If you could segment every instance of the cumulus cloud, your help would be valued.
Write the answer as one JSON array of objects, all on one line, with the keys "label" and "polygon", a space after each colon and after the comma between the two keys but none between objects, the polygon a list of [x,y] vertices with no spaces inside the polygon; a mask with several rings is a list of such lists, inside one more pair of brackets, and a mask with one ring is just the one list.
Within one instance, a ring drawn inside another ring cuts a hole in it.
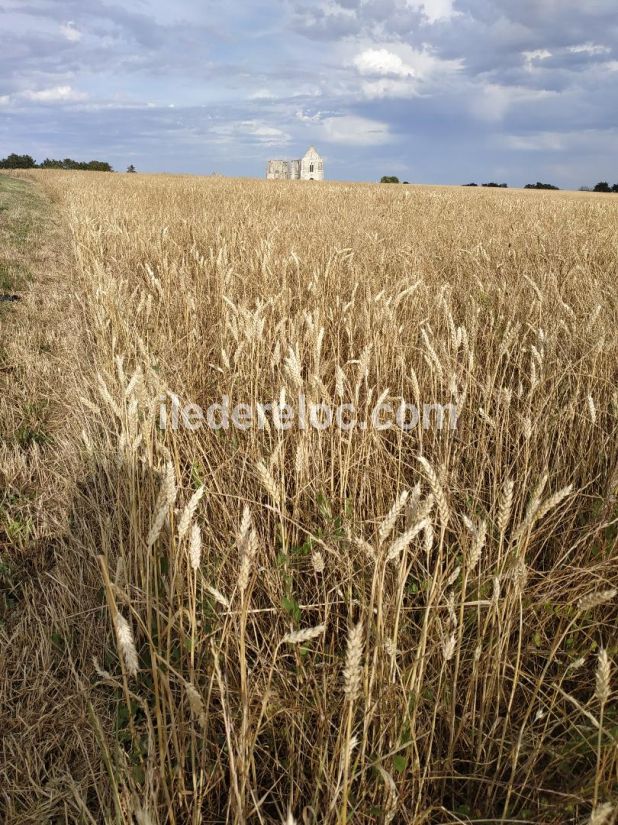
[{"label": "cumulus cloud", "polygon": [[365,99],[398,98],[414,97],[423,94],[431,94],[437,92],[441,86],[448,86],[452,77],[463,69],[463,60],[443,60],[426,47],[418,50],[404,44],[390,44],[379,48],[367,48],[353,58],[352,64],[362,79],[361,91]]},{"label": "cumulus cloud", "polygon": [[353,63],[361,75],[369,76],[406,78],[415,76],[415,72],[413,68],[405,64],[401,57],[385,48],[379,49],[368,49],[357,55]]}]

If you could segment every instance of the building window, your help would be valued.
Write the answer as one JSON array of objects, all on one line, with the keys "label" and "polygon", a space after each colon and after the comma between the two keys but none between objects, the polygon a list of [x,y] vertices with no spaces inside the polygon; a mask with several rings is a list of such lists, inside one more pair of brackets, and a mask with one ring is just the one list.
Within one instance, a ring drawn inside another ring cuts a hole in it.
[{"label": "building window", "polygon": [[313,173],[314,171],[314,165],[312,162],[310,165],[310,173]]}]

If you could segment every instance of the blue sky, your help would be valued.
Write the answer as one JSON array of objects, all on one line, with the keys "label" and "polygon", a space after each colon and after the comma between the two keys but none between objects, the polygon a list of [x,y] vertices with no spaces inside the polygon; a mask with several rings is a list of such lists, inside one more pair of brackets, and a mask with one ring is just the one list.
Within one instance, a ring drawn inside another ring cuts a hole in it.
[{"label": "blue sky", "polygon": [[96,0],[0,0],[0,157],[12,151],[30,153],[40,160],[47,156],[107,160],[122,171],[131,162],[140,170],[263,177],[267,158],[299,157],[311,143],[324,155],[329,179],[373,180],[390,173],[412,182],[455,183],[495,180],[515,186],[540,180],[574,188],[603,180],[618,181],[618,8],[615,0],[264,0],[134,0],[130,5]]}]

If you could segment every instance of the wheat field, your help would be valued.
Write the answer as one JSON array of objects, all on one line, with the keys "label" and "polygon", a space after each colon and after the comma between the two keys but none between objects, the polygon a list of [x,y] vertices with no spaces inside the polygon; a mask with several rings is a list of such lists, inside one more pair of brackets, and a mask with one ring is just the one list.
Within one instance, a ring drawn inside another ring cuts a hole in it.
[{"label": "wheat field", "polygon": [[[2,478],[11,489],[32,488],[33,539],[9,545],[19,572],[11,609],[0,629],[3,650],[0,677],[3,723],[0,803],[6,823],[345,823],[614,822],[618,764],[618,713],[615,694],[618,503],[618,201],[609,196],[424,187],[266,182],[212,178],[37,172],[24,175],[49,201],[57,256],[47,272],[55,362],[49,375],[31,355],[20,373],[30,390],[4,401],[15,423],[29,396],[44,393],[50,409],[46,442],[2,446]],[[205,407],[221,398],[256,405],[301,393],[317,404],[353,403],[364,420],[378,401],[454,404],[459,413],[457,428],[376,429],[161,428],[161,406],[169,413],[174,397]],[[15,315],[20,359],[38,321]],[[44,518],[50,499],[56,516]]]}]

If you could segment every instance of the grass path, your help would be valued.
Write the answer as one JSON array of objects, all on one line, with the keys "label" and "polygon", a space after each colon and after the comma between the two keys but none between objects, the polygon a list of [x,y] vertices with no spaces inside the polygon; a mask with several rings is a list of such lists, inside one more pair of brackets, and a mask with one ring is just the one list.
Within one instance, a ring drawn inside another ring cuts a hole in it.
[{"label": "grass path", "polygon": [[20,567],[38,563],[42,547],[62,528],[67,491],[64,483],[68,424],[70,420],[67,367],[74,352],[76,336],[75,321],[67,311],[70,304],[70,266],[62,221],[44,194],[31,183],[3,175],[0,179],[0,295],[6,299],[0,302],[0,548],[3,582],[13,592]]},{"label": "grass path", "polygon": [[78,605],[65,606],[68,582],[81,575],[74,558],[65,554],[62,544],[68,529],[80,459],[79,430],[74,413],[82,372],[76,368],[81,359],[80,322],[68,233],[60,212],[37,185],[11,176],[0,175],[0,294],[19,299],[0,301],[0,730],[0,822],[47,822],[60,811],[75,806],[75,780],[58,791],[58,773],[75,761],[81,745],[73,730],[81,711],[63,662],[64,616]]}]

